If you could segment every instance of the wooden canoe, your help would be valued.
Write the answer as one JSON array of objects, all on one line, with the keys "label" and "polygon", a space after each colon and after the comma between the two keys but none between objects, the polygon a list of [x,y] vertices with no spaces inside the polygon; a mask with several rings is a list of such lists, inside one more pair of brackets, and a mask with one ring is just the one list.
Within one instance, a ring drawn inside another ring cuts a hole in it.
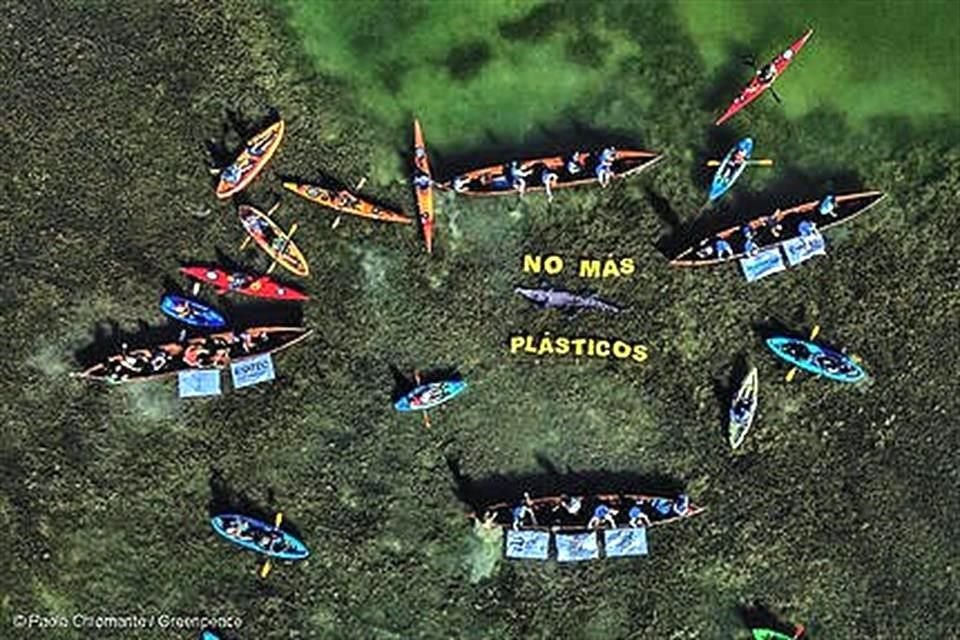
[{"label": "wooden canoe", "polygon": [[[524,160],[517,163],[522,171],[531,171],[526,180],[525,192],[544,191],[543,178],[548,172],[558,176],[552,189],[597,183],[598,179],[595,170],[601,152],[577,152],[566,156],[555,156]],[[471,170],[459,177],[468,181],[458,194],[474,196],[496,196],[516,193],[510,181],[510,162]],[[613,178],[624,178],[639,173],[657,163],[663,156],[654,152],[635,150],[616,150],[612,166]],[[581,170],[570,174],[567,165],[569,159],[576,157]],[[453,180],[438,185],[438,188],[454,190]]]},{"label": "wooden canoe", "polygon": [[[703,512],[705,508],[690,503],[682,516],[674,513],[665,516],[652,507],[652,500],[662,499],[673,501],[673,497],[638,494],[603,494],[593,496],[581,497],[582,505],[580,512],[575,516],[570,515],[560,506],[563,498],[559,496],[534,498],[530,501],[538,524],[521,526],[520,530],[563,531],[584,531],[593,514],[594,508],[601,503],[619,511],[614,517],[619,526],[628,526],[629,519],[628,512],[636,503],[640,503],[642,509],[650,521],[651,527],[692,517]],[[506,528],[512,528],[513,522],[512,509],[523,501],[518,501],[513,503],[502,503],[491,505],[479,513],[469,514],[475,518]]]},{"label": "wooden canoe", "polygon": [[[432,252],[433,229],[435,218],[432,177],[432,174],[425,146],[423,134],[419,120],[415,119],[414,124],[414,185],[419,217],[428,254]],[[426,178],[426,184],[422,185],[416,184],[417,180]]]},{"label": "wooden canoe", "polygon": [[249,205],[241,205],[238,209],[238,214],[243,227],[254,242],[273,260],[296,275],[304,277],[309,276],[309,267],[303,254],[294,243],[287,232],[282,229],[265,213]]},{"label": "wooden canoe", "polygon": [[192,369],[222,369],[235,362],[268,353],[274,353],[287,348],[301,341],[311,334],[310,330],[299,327],[257,327],[239,331],[230,331],[192,338],[181,342],[167,343],[135,349],[109,356],[102,362],[74,375],[78,377],[109,382],[115,384],[159,379]]},{"label": "wooden canoe", "polygon": [[216,195],[218,199],[227,199],[243,190],[266,166],[279,147],[284,131],[284,122],[281,120],[260,132],[248,141],[242,151],[234,161],[222,170],[216,189]]},{"label": "wooden canoe", "polygon": [[[885,199],[885,194],[878,190],[836,196],[835,216],[822,215],[818,212],[819,200],[804,203],[785,210],[778,209],[772,214],[752,219],[748,222],[725,229],[700,240],[676,256],[669,264],[684,267],[713,265],[742,258],[746,255],[746,239],[742,232],[743,227],[749,227],[754,235],[753,240],[761,251],[781,244],[800,235],[799,230],[800,223],[804,221],[815,222],[818,229],[822,231],[853,219]],[[730,244],[731,252],[719,259],[716,247],[719,240]]]},{"label": "wooden canoe", "polygon": [[384,209],[373,203],[357,196],[346,190],[335,191],[307,183],[289,182],[284,182],[282,187],[311,202],[338,212],[384,222],[391,222],[403,224],[412,224],[414,220],[398,212]]}]

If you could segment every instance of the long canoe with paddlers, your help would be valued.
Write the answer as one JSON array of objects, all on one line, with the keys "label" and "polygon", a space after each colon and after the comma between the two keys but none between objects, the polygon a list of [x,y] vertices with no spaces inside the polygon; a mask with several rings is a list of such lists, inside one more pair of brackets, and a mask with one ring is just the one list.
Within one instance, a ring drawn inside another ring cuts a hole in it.
[{"label": "long canoe with paddlers", "polygon": [[486,525],[523,530],[558,531],[586,531],[591,529],[654,526],[695,516],[706,509],[692,504],[685,493],[670,497],[642,494],[605,494],[586,496],[567,495],[533,498],[525,494],[524,499],[516,503],[501,503],[492,505],[472,515]]},{"label": "long canoe with paddlers", "polygon": [[820,200],[808,202],[783,210],[778,209],[771,214],[755,218],[745,223],[727,228],[700,240],[681,252],[671,261],[671,265],[684,267],[713,265],[742,258],[793,239],[808,236],[848,221],[865,212],[885,198],[885,194],[878,190],[834,196],[830,195]]},{"label": "long canoe with paddlers", "polygon": [[311,331],[301,327],[257,327],[239,331],[230,331],[192,338],[184,341],[167,343],[134,349],[127,349],[125,344],[120,353],[109,356],[102,361],[75,375],[82,378],[104,381],[115,384],[127,382],[154,380],[173,375],[183,371],[199,369],[224,369],[232,363],[256,356],[281,351],[301,341],[310,335]]},{"label": "long canoe with paddlers", "polygon": [[600,151],[586,152],[578,151],[566,156],[554,156],[515,161],[471,170],[437,187],[452,190],[459,194],[475,196],[494,196],[518,193],[545,191],[551,196],[554,189],[599,183],[604,187],[611,180],[634,175],[656,164],[663,156],[654,152],[638,150],[620,149],[610,147]]}]

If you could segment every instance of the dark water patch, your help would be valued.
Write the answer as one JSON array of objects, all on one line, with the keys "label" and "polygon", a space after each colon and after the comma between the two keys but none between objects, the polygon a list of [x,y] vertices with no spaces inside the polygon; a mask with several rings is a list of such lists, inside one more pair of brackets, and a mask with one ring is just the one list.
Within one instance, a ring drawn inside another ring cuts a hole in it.
[{"label": "dark water patch", "polygon": [[444,63],[452,78],[460,82],[465,82],[477,75],[492,58],[492,50],[488,42],[481,40],[476,40],[458,45],[450,50]]},{"label": "dark water patch", "polygon": [[596,68],[602,66],[607,56],[613,48],[611,43],[588,31],[579,31],[565,42],[565,52],[569,60],[589,68]]},{"label": "dark water patch", "polygon": [[571,21],[584,22],[591,20],[596,10],[594,3],[565,2],[558,0],[552,0],[539,5],[534,8],[526,15],[521,18],[501,23],[499,30],[501,35],[508,40],[521,41],[535,41],[543,39],[561,30]]}]

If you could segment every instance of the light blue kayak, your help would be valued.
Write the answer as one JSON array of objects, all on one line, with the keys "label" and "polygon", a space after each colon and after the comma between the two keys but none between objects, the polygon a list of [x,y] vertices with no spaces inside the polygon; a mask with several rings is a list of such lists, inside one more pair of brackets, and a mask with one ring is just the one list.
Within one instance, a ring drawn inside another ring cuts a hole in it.
[{"label": "light blue kayak", "polygon": [[430,409],[446,402],[463,392],[468,387],[464,380],[445,380],[447,381],[432,382],[420,385],[412,390],[395,402],[395,409],[402,412],[421,411]]},{"label": "light blue kayak", "polygon": [[225,327],[227,322],[224,316],[216,310],[193,299],[173,294],[167,294],[162,297],[160,305],[161,311],[166,315],[178,321],[192,326],[215,329]]},{"label": "light blue kayak", "polygon": [[204,631],[201,636],[200,640],[221,640],[220,636],[219,636],[212,632],[208,631]]},{"label": "light blue kayak", "polygon": [[[719,198],[729,190],[744,171],[751,156],[754,144],[752,138],[748,137],[741,140],[732,148],[727,153],[714,175],[709,194],[709,198],[711,202]],[[743,157],[740,163],[734,166],[734,157],[738,151],[743,151]]]},{"label": "light blue kayak", "polygon": [[272,557],[287,560],[302,560],[309,556],[309,551],[303,543],[291,534],[254,518],[242,515],[230,514],[223,514],[211,518],[211,525],[217,533],[231,542],[247,549]]},{"label": "light blue kayak", "polygon": [[803,370],[838,382],[853,383],[863,379],[866,375],[864,370],[849,357],[812,342],[783,336],[778,336],[767,339],[766,344],[778,357]]}]

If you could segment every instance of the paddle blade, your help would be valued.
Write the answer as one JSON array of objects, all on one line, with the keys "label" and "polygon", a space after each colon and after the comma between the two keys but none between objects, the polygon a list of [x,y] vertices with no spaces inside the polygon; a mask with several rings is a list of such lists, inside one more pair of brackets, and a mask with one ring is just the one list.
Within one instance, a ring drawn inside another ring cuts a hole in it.
[{"label": "paddle blade", "polygon": [[261,567],[259,574],[259,578],[266,578],[269,574],[272,567],[271,563],[268,559]]},{"label": "paddle blade", "polygon": [[706,164],[706,166],[711,167],[716,167],[720,165],[722,161],[716,160],[708,160]]},{"label": "paddle blade", "polygon": [[431,424],[428,412],[424,411],[423,413],[424,425],[427,429],[431,428]]},{"label": "paddle blade", "polygon": [[277,529],[280,527],[283,521],[283,516],[282,512],[277,512],[275,516],[275,520],[274,525]]},{"label": "paddle blade", "polygon": [[294,222],[290,228],[287,233],[288,238],[292,238],[298,229],[298,223]]},{"label": "paddle blade", "polygon": [[774,159],[758,159],[756,160],[752,160],[748,161],[748,164],[760,166],[774,166]]},{"label": "paddle blade", "polygon": [[266,274],[271,274],[277,266],[277,262],[275,261],[271,263],[266,272]]},{"label": "paddle blade", "polygon": [[250,236],[247,236],[242,242],[239,247],[240,251],[244,250],[248,246],[251,241],[252,240]]},{"label": "paddle blade", "polygon": [[820,331],[820,327],[819,325],[815,325],[811,331],[810,335],[809,340],[813,340],[818,336]]},{"label": "paddle blade", "polygon": [[279,200],[266,212],[266,216],[269,217],[278,209],[281,203]]},{"label": "paddle blade", "polygon": [[796,375],[798,370],[796,367],[792,367],[788,372],[785,377],[785,381],[788,382],[792,382]]}]

